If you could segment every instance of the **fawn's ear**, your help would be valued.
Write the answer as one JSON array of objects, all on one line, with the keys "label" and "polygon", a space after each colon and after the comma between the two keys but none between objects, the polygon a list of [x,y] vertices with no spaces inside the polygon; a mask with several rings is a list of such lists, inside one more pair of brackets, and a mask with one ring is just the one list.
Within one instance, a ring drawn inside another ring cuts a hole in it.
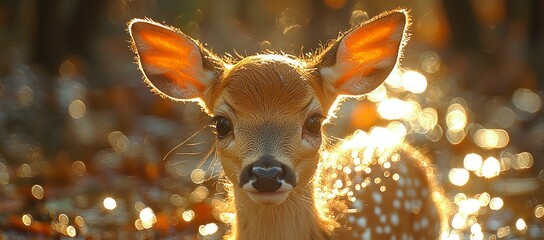
[{"label": "fawn's ear", "polygon": [[222,65],[221,61],[194,40],[187,36],[177,29],[159,24],[148,20],[134,19],[129,24],[128,30],[132,39],[133,50],[137,55],[137,61],[148,85],[161,96],[177,101],[199,101],[202,103],[204,92],[222,69]]},{"label": "fawn's ear", "polygon": [[336,95],[358,96],[369,92],[376,88],[385,80],[396,65],[403,48],[407,40],[407,31],[409,20],[407,10],[402,9],[384,13],[352,29],[338,39],[318,57],[317,67],[324,80],[329,82],[335,90]]}]

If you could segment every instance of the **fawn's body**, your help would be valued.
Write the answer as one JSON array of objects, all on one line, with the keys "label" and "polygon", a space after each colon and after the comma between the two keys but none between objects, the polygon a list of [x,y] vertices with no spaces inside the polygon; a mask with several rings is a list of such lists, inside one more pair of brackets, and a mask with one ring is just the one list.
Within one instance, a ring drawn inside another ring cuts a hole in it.
[{"label": "fawn's body", "polygon": [[[393,238],[433,239],[439,236],[440,217],[431,196],[435,189],[430,187],[423,167],[425,163],[403,148],[398,151],[405,156],[400,161],[392,161],[389,171],[395,171],[403,180],[383,176],[384,170],[370,161],[368,167],[375,168],[362,178],[375,179],[381,175],[379,183],[367,184],[354,194],[358,199],[350,208],[357,209],[356,213],[327,211],[316,194],[316,172],[322,147],[322,122],[329,118],[329,112],[340,96],[359,96],[370,91],[382,83],[394,67],[405,42],[408,20],[405,10],[397,10],[373,19],[349,32],[311,59],[299,59],[288,56],[270,54],[247,57],[235,63],[226,63],[193,40],[177,30],[146,20],[133,20],[129,27],[140,67],[148,84],[160,95],[176,101],[198,101],[206,112],[213,117],[217,133],[216,148],[225,174],[233,186],[233,199],[236,217],[230,236],[237,239],[328,239],[338,237],[375,238],[389,236]],[[389,190],[380,191],[384,183]]]}]

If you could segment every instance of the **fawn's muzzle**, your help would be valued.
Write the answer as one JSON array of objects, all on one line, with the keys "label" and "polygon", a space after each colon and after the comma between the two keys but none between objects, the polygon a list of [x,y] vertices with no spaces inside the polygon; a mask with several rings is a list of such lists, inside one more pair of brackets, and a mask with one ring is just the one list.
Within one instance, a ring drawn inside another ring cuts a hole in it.
[{"label": "fawn's muzzle", "polygon": [[296,177],[292,169],[286,165],[278,161],[272,155],[265,155],[255,162],[245,167],[242,171],[240,178],[240,187],[245,188],[253,188],[254,191],[263,193],[270,192],[281,191],[282,189],[289,190],[296,186]]}]

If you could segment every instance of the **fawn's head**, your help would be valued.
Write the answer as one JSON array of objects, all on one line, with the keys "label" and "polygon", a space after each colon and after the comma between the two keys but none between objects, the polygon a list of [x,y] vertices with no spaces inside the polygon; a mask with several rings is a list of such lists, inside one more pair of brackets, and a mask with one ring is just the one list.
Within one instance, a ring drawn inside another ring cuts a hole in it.
[{"label": "fawn's head", "polygon": [[372,90],[383,82],[395,66],[406,39],[406,29],[409,21],[405,10],[397,10],[376,17],[342,35],[318,54],[309,59],[300,59],[290,56],[272,54],[249,56],[235,63],[228,63],[213,54],[196,41],[176,29],[147,20],[136,19],[130,22],[129,31],[133,41],[133,49],[137,55],[137,61],[148,85],[159,95],[177,101],[198,101],[205,111],[214,118],[217,138],[216,143],[222,166],[228,178],[242,194],[246,194],[253,202],[260,204],[280,204],[286,199],[290,191],[307,187],[315,171],[319,159],[318,155],[321,144],[321,129],[323,120],[327,118],[329,110],[341,96],[360,96]]}]

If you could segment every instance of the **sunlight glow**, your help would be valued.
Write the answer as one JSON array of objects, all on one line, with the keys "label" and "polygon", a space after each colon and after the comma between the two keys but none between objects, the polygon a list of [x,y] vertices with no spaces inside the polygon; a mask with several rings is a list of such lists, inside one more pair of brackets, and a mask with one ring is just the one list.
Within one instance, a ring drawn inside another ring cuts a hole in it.
[{"label": "sunlight glow", "polygon": [[33,196],[37,199],[42,199],[44,196],[44,190],[42,186],[38,185],[34,185],[31,189],[31,192]]},{"label": "sunlight glow", "polygon": [[68,235],[70,237],[75,237],[77,232],[76,233],[76,229],[72,226],[68,226],[66,229],[66,235]]},{"label": "sunlight glow", "polygon": [[497,176],[500,174],[501,166],[500,168],[500,163],[497,159],[493,157],[489,157],[483,162],[482,169],[482,175],[486,178],[492,178]]},{"label": "sunlight glow", "polygon": [[466,169],[462,168],[452,168],[450,171],[448,176],[450,181],[453,185],[459,186],[463,186],[464,185],[468,182],[469,178],[469,173]]},{"label": "sunlight glow", "polygon": [[435,128],[438,122],[438,114],[435,108],[426,108],[421,111],[421,112],[417,120],[417,121],[419,128],[415,129],[416,132],[422,134],[428,133],[430,131]]},{"label": "sunlight glow", "polygon": [[204,170],[200,169],[196,169],[192,171],[191,175],[191,179],[195,184],[199,184],[203,183],[205,178],[205,174],[206,174]]},{"label": "sunlight glow", "polygon": [[182,217],[184,221],[189,222],[193,220],[195,216],[195,212],[192,210],[187,210],[182,213]]},{"label": "sunlight glow", "polygon": [[520,153],[515,155],[515,158],[512,163],[513,168],[517,170],[528,169],[532,167],[534,162],[532,155],[528,152],[522,152]]},{"label": "sunlight glow", "polygon": [[544,215],[544,205],[542,204],[540,204],[535,207],[534,214],[536,218],[542,218]]},{"label": "sunlight glow", "polygon": [[479,211],[480,207],[481,207],[480,202],[479,200],[471,198],[471,199],[464,200],[459,203],[459,213],[465,214],[468,215],[473,214]]},{"label": "sunlight glow", "polygon": [[504,147],[508,144],[509,140],[509,136],[507,132],[505,130],[501,129],[480,129],[475,133],[474,138],[475,143],[479,146],[485,149],[499,148],[503,148]]},{"label": "sunlight glow", "polygon": [[427,86],[427,81],[426,77],[422,74],[418,72],[410,70],[409,70],[405,72],[404,73],[402,77],[402,84],[403,88],[410,92],[415,93],[417,94],[422,93],[426,90]]},{"label": "sunlight glow", "polygon": [[106,197],[103,201],[103,206],[108,210],[112,210],[116,208],[117,206],[116,200],[110,197]]},{"label": "sunlight glow", "polygon": [[448,108],[448,112],[446,116],[446,123],[449,129],[450,130],[454,132],[458,132],[464,129],[468,122],[465,110],[462,105],[458,104],[459,103],[454,103]]},{"label": "sunlight glow", "polygon": [[451,144],[458,144],[462,142],[466,136],[466,132],[463,129],[459,131],[453,131],[450,129],[449,128],[446,132],[446,137]]},{"label": "sunlight glow", "polygon": [[218,231],[218,227],[217,224],[213,223],[207,223],[209,224],[201,225],[199,228],[199,232],[202,236],[206,236],[211,235],[217,232]]},{"label": "sunlight glow", "polygon": [[465,169],[469,170],[470,171],[476,171],[482,168],[483,158],[479,155],[475,153],[470,153],[465,156],[463,164],[464,164]]},{"label": "sunlight glow", "polygon": [[482,228],[480,224],[476,223],[474,223],[470,228],[471,234],[470,239],[473,240],[482,240],[484,236],[482,232]]},{"label": "sunlight glow", "polygon": [[515,225],[517,230],[522,231],[526,229],[527,227],[527,225],[525,221],[521,218],[520,218],[516,221]]},{"label": "sunlight glow", "polygon": [[68,111],[70,116],[75,119],[79,119],[85,116],[86,110],[86,106],[81,100],[77,99],[71,102],[68,107]]},{"label": "sunlight glow", "polygon": [[453,218],[451,224],[452,227],[456,229],[462,229],[466,226],[467,222],[467,220],[462,214],[458,213],[456,213]]},{"label": "sunlight glow", "polygon": [[385,81],[386,84],[390,87],[394,89],[396,89],[402,87],[402,83],[403,71],[397,68],[395,68],[390,74],[386,80]]},{"label": "sunlight glow", "polygon": [[510,227],[508,226],[502,226],[504,227],[500,227],[497,231],[497,237],[500,238],[504,238],[508,236],[509,234],[510,236]]},{"label": "sunlight glow", "polygon": [[484,192],[477,197],[480,202],[480,205],[483,207],[487,206],[490,202],[491,197],[490,197],[489,193],[485,192]]},{"label": "sunlight glow", "polygon": [[397,119],[401,119],[406,116],[410,114],[413,110],[411,105],[407,102],[396,98],[392,98],[380,102],[379,104],[378,102],[377,110],[380,115],[381,116],[385,119],[392,120]]},{"label": "sunlight glow", "polygon": [[22,221],[25,226],[30,226],[32,222],[32,216],[29,214],[24,214],[22,217]]},{"label": "sunlight glow", "polygon": [[499,210],[503,207],[504,203],[501,197],[495,197],[490,200],[489,206],[491,210]]},{"label": "sunlight glow", "polygon": [[379,102],[384,101],[388,97],[387,93],[387,89],[382,85],[381,85],[377,87],[377,88],[370,92],[366,94],[367,99],[373,102]]},{"label": "sunlight glow", "polygon": [[528,89],[522,88],[520,88],[515,91],[512,97],[512,101],[515,106],[519,109],[526,112],[531,113],[535,113],[541,109],[542,105],[542,100],[539,95]]},{"label": "sunlight glow", "polygon": [[155,214],[151,208],[147,207],[140,211],[139,216],[141,220],[141,225],[142,223],[143,228],[148,229],[152,227],[157,221]]}]

